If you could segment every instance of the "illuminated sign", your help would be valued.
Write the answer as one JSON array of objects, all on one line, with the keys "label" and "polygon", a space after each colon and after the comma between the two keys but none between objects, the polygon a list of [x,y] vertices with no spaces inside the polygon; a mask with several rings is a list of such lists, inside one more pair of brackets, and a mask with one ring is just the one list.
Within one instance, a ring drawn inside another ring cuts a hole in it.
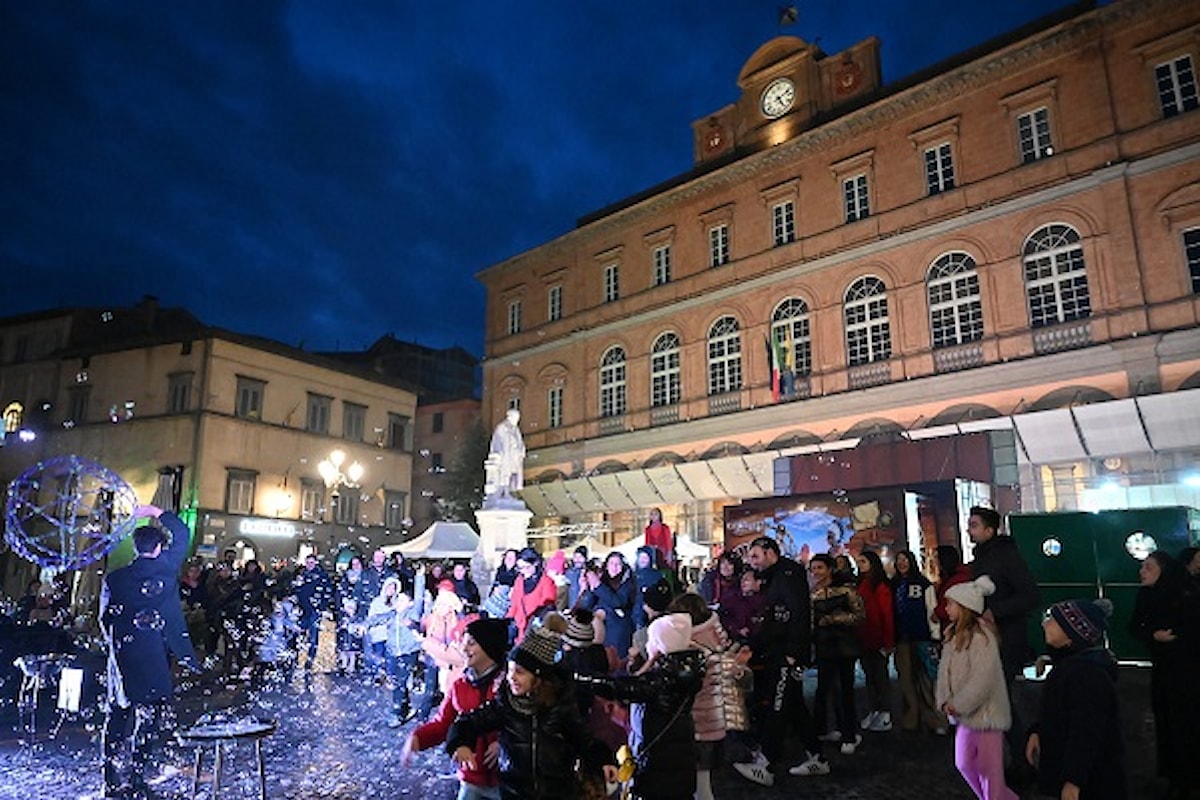
[{"label": "illuminated sign", "polygon": [[240,533],[248,535],[295,538],[300,532],[297,526],[285,521],[257,518],[242,518],[239,523],[238,529]]}]

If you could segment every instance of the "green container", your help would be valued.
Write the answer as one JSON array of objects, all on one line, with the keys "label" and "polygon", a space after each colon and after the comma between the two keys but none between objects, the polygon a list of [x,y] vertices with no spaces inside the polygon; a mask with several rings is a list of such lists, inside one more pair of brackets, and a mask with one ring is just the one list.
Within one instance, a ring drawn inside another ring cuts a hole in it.
[{"label": "green container", "polygon": [[[1065,599],[1107,597],[1115,608],[1109,627],[1109,646],[1120,660],[1148,660],[1148,654],[1143,646],[1129,634],[1129,625],[1139,584],[1138,572],[1141,561],[1151,550],[1162,550],[1175,557],[1184,547],[1200,542],[1200,512],[1187,506],[1093,512],[1060,512],[1037,514],[1011,514],[1007,524],[1040,589],[1043,608]],[[1039,615],[1031,621],[1031,642],[1043,642]]]}]

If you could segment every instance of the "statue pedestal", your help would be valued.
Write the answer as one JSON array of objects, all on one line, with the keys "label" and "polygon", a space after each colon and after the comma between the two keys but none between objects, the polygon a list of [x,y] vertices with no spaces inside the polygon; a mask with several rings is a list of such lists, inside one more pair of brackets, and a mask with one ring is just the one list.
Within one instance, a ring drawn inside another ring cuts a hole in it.
[{"label": "statue pedestal", "polygon": [[496,502],[499,498],[488,498],[490,502],[485,502],[485,507],[475,512],[480,538],[479,546],[471,565],[472,574],[484,597],[490,593],[493,577],[505,550],[512,549],[519,551],[528,545],[527,535],[529,522],[533,515],[521,500],[505,496],[504,502]]}]

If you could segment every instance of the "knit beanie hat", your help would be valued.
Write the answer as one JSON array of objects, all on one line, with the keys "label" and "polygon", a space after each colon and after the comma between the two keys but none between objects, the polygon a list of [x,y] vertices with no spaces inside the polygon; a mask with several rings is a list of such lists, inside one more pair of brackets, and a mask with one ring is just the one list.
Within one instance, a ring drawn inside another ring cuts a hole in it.
[{"label": "knit beanie hat", "polygon": [[437,585],[437,591],[444,591],[452,593],[456,593],[456,588],[454,582],[449,579],[442,579]]},{"label": "knit beanie hat", "polygon": [[501,618],[481,618],[473,621],[467,625],[466,630],[489,658],[496,663],[502,663],[508,650],[509,642],[509,620]]},{"label": "knit beanie hat", "polygon": [[565,570],[565,566],[566,558],[564,553],[560,550],[555,552],[548,560],[546,564],[546,571],[558,574],[563,574]]},{"label": "knit beanie hat", "polygon": [[540,678],[555,669],[561,657],[561,639],[560,635],[542,626],[531,626],[527,631],[525,636],[509,654],[509,659]]},{"label": "knit beanie hat", "polygon": [[952,599],[960,605],[973,611],[978,614],[983,614],[985,607],[985,598],[993,594],[996,588],[994,582],[985,574],[974,580],[954,585],[946,593],[946,597]]},{"label": "knit beanie hat", "polygon": [[1050,615],[1075,644],[1093,646],[1101,642],[1113,609],[1112,602],[1105,598],[1093,601],[1084,599],[1063,601],[1055,604],[1048,609]]},{"label": "knit beanie hat", "polygon": [[656,612],[661,613],[665,611],[672,598],[672,593],[669,584],[664,580],[660,580],[654,584],[644,587],[642,591],[642,600],[644,604]]},{"label": "knit beanie hat", "polygon": [[563,643],[573,648],[580,649],[587,647],[593,644],[595,640],[595,631],[593,625],[594,614],[589,610],[585,609],[576,609],[570,616],[567,629],[563,637]]},{"label": "knit beanie hat", "polygon": [[647,651],[649,656],[673,653],[689,649],[692,632],[692,624],[690,615],[683,613],[674,613],[659,617],[651,622],[648,629]]}]

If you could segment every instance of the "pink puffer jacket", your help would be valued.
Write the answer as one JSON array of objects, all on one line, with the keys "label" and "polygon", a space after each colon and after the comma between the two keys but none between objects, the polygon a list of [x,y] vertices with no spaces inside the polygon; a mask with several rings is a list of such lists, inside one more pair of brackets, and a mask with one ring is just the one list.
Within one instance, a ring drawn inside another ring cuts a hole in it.
[{"label": "pink puffer jacket", "polygon": [[734,645],[721,624],[717,615],[713,614],[704,622],[693,627],[692,642],[706,653],[707,667],[703,684],[695,698],[692,710],[696,741],[718,741],[724,739],[728,730],[745,730],[746,712],[743,698],[730,689],[737,676],[724,674],[729,670],[736,669],[731,657]]}]

